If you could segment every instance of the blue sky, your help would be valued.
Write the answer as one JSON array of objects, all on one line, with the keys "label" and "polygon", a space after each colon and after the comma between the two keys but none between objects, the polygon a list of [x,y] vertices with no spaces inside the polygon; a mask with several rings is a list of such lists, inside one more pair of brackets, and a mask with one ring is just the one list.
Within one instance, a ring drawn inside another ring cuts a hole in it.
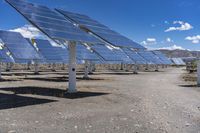
[{"label": "blue sky", "polygon": [[[139,43],[141,43],[147,47],[152,48],[181,48],[193,50],[200,50],[200,26],[199,22],[200,20],[199,16],[200,8],[200,1],[198,0],[136,0],[27,0],[30,2],[36,3],[48,6],[52,8],[59,8],[88,15],[118,32]],[[28,23],[24,18],[20,15],[6,3],[2,0],[0,0],[0,16],[1,20],[0,25],[0,29],[8,30],[17,28],[23,26]]]}]

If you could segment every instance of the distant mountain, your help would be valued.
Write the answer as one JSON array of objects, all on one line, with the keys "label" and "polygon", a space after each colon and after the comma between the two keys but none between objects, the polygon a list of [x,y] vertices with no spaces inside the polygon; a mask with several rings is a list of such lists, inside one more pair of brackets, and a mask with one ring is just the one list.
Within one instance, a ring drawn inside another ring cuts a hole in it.
[{"label": "distant mountain", "polygon": [[200,57],[200,51],[196,51],[182,50],[158,50],[160,51],[166,55],[166,56],[170,58],[185,57]]}]

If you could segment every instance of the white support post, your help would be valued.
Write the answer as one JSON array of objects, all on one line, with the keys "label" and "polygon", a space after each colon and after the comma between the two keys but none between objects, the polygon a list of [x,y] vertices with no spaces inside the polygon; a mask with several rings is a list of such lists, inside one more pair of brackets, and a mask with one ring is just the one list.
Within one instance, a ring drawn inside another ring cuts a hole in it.
[{"label": "white support post", "polygon": [[10,70],[10,66],[9,68],[10,64],[8,63],[6,63],[6,71],[9,72]]},{"label": "white support post", "polygon": [[11,72],[14,65],[13,63],[10,63],[9,68],[9,69]]},{"label": "white support post", "polygon": [[87,61],[85,61],[85,67],[84,74],[83,78],[85,79],[89,79],[89,75],[88,77],[89,71],[89,62]]},{"label": "white support post", "polygon": [[62,70],[65,70],[65,64],[63,62],[62,66]]},{"label": "white support post", "polygon": [[121,62],[121,66],[120,70],[123,70],[123,62]]},{"label": "white support post", "polygon": [[155,71],[158,72],[159,70],[159,66],[157,65],[155,65]]},{"label": "white support post", "polygon": [[129,71],[128,68],[128,64],[125,64],[125,71],[128,72]]},{"label": "white support post", "polygon": [[2,63],[0,61],[0,81],[2,78]]},{"label": "white support post", "polygon": [[55,68],[56,64],[54,62],[52,65],[52,71],[56,72],[55,71],[57,70]]},{"label": "white support post", "polygon": [[137,64],[135,64],[137,63],[133,64],[133,74],[138,74],[137,68]]},{"label": "white support post", "polygon": [[145,70],[149,70],[149,67],[147,63],[146,66]]},{"label": "white support post", "polygon": [[27,70],[30,70],[30,66],[31,64],[29,61],[27,64]]},{"label": "white support post", "polygon": [[74,42],[69,42],[68,47],[69,45],[69,84],[67,92],[70,93],[75,93],[77,92],[76,87],[76,43]]},{"label": "white support post", "polygon": [[35,74],[39,74],[39,65],[37,60],[35,60],[34,65],[35,70]]},{"label": "white support post", "polygon": [[199,88],[200,86],[200,61],[198,61],[197,68],[197,84]]},{"label": "white support post", "polygon": [[93,74],[93,69],[91,61],[90,64],[88,61],[88,68],[89,74]]},{"label": "white support post", "polygon": [[96,67],[95,63],[91,63],[93,64],[92,67],[92,71],[95,72],[96,71]]}]

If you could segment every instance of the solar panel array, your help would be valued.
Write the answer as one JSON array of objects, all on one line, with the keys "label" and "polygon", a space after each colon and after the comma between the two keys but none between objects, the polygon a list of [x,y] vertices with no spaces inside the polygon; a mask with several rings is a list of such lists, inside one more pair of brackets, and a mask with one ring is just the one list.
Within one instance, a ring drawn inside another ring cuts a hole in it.
[{"label": "solar panel array", "polygon": [[164,54],[159,51],[153,51],[153,53],[159,57],[162,61],[164,64],[169,65],[173,63],[164,55]]},{"label": "solar panel array", "polygon": [[83,15],[66,11],[61,10],[59,9],[55,9],[62,14],[67,18],[87,29],[89,31],[96,35],[105,41],[113,45],[121,47],[129,47],[139,49],[144,49],[144,47],[136,43],[124,36],[112,30],[96,21],[85,15]]},{"label": "solar panel array", "polygon": [[149,64],[159,64],[157,65],[162,64],[164,63],[154,54],[152,53],[154,52],[148,51],[138,51],[138,54],[144,58],[144,59],[148,61]]},{"label": "solar panel array", "polygon": [[73,25],[72,23],[65,19],[66,18],[62,16],[53,10],[47,7],[34,4],[26,2],[23,0],[5,0],[21,14],[30,22],[48,36],[53,39],[73,41],[87,42],[90,43],[100,43],[100,41],[94,37],[84,32],[78,28]]},{"label": "solar panel array", "polygon": [[135,51],[131,50],[127,48],[123,48],[123,51],[133,60],[135,64],[147,64],[147,61]]},{"label": "solar panel array", "polygon": [[[117,61],[127,63],[147,64],[145,63],[154,64],[170,64],[170,61],[161,53],[153,53],[149,51],[144,51],[145,48],[120,34],[112,30],[106,26],[92,19],[88,16],[61,10],[56,9],[58,12],[47,7],[29,3],[23,0],[5,0],[21,14],[30,22],[49,37],[55,41],[63,42],[70,41],[74,41],[84,43],[84,42],[88,43],[97,44],[95,45],[91,45],[92,50],[96,53],[94,53],[78,42],[77,49],[77,60],[91,60],[95,61],[99,60],[99,56],[106,61]],[[60,47],[54,47],[46,41],[42,40],[37,40],[38,47],[45,59],[58,62],[68,62],[67,58],[68,54],[68,49]],[[17,44],[13,42],[17,42],[21,45],[12,45],[4,40],[8,44],[8,48],[12,53],[15,58],[21,57],[25,58],[24,54],[26,55],[36,55],[41,58],[32,46],[33,51],[31,51],[31,47],[27,45],[29,44],[24,45],[25,43],[17,37],[14,39],[7,39],[7,41],[14,40],[11,44]],[[124,49],[117,49],[108,47],[103,44],[100,39],[114,46],[122,47]],[[21,46],[28,50],[24,52],[19,52]],[[89,31],[100,38],[98,39],[90,34],[86,33]],[[141,49],[137,52],[127,48]],[[30,56],[26,59],[34,59]],[[47,50],[52,48],[53,50]],[[58,54],[60,56],[54,56]],[[28,54],[25,52],[29,51]],[[13,38],[12,36],[8,38]],[[53,55],[52,51],[55,53]]]},{"label": "solar panel array", "polygon": [[103,45],[93,45],[91,46],[92,50],[93,50],[106,61],[122,62],[128,60],[127,57],[128,59],[127,55],[123,54],[122,51],[111,48],[107,47],[109,46]]},{"label": "solar panel array", "polygon": [[20,60],[37,60],[41,58],[37,52],[28,41],[24,38],[23,37],[20,33],[7,31],[0,31],[0,38],[3,42],[4,46],[8,49],[9,52],[11,52],[13,58],[18,60],[22,59]]}]

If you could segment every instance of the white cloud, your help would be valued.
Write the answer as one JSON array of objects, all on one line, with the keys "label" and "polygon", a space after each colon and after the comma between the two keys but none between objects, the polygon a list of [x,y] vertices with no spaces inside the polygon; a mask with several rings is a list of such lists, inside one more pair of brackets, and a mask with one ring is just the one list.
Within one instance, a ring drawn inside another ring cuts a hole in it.
[{"label": "white cloud", "polygon": [[143,45],[148,45],[157,44],[157,42],[156,38],[147,38],[146,40],[141,42]]},{"label": "white cloud", "polygon": [[17,32],[21,33],[23,37],[28,38],[42,39],[46,39],[47,37],[36,28],[31,25],[23,25],[25,26],[14,29],[8,30],[10,31]]},{"label": "white cloud", "polygon": [[185,40],[192,41],[193,44],[199,44],[200,42],[200,35],[195,35],[197,36],[189,36],[185,38]]},{"label": "white cloud", "polygon": [[166,38],[166,42],[170,43],[173,42],[174,42],[171,38],[167,37],[169,38]]},{"label": "white cloud", "polygon": [[193,26],[190,24],[186,22],[180,21],[174,21],[173,23],[174,25],[177,24],[181,25],[178,27],[169,27],[169,28],[165,30],[165,32],[178,31],[184,31],[193,29]]},{"label": "white cloud", "polygon": [[175,45],[167,47],[157,48],[160,50],[187,50],[183,48],[183,47]]},{"label": "white cloud", "polygon": [[169,24],[169,22],[168,21],[164,21],[165,24]]}]

